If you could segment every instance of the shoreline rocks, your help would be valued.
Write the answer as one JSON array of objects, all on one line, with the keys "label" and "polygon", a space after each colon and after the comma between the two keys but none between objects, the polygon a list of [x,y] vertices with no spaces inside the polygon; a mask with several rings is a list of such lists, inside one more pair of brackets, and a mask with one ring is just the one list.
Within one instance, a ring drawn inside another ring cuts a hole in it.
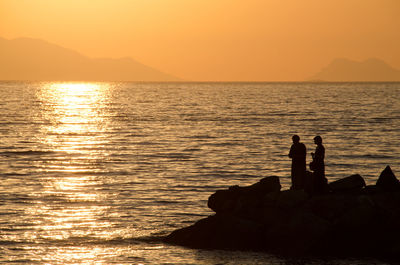
[{"label": "shoreline rocks", "polygon": [[208,198],[208,206],[216,213],[193,224],[184,228],[176,230],[164,238],[165,242],[194,248],[205,249],[249,250],[268,252],[286,256],[344,256],[349,257],[362,256],[400,258],[400,251],[400,184],[388,165],[380,175],[376,185],[365,185],[364,179],[359,175],[353,175],[328,184],[329,192],[311,195],[303,190],[282,190],[278,177],[267,177],[248,187],[233,186],[226,190],[218,190]]}]

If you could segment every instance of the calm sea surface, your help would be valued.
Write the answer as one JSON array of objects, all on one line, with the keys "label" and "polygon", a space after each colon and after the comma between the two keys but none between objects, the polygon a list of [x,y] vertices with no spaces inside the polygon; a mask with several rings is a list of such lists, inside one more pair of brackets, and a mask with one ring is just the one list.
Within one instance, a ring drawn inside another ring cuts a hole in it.
[{"label": "calm sea surface", "polygon": [[361,174],[369,184],[374,184],[380,172],[388,165],[400,177],[400,83],[344,83],[340,84],[274,83],[231,84],[227,83],[56,83],[0,82],[0,263],[55,264],[218,264],[386,264],[375,260],[288,260],[264,253],[195,250],[163,244],[158,239],[173,230],[190,224],[212,213],[206,206],[207,199],[215,190],[226,188],[231,185],[249,185],[266,176],[278,175],[285,190],[290,184],[290,161],[287,156],[291,143],[291,136],[296,133],[307,146],[308,156],[316,148],[312,140],[315,135],[321,135],[326,149],[326,170],[329,181],[357,173]]}]

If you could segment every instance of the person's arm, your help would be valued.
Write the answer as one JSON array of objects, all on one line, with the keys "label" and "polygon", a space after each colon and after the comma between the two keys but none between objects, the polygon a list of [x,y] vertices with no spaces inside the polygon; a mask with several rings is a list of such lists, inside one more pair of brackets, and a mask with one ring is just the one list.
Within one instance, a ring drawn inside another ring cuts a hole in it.
[{"label": "person's arm", "polygon": [[288,153],[289,158],[293,158],[293,144],[290,149],[289,155]]}]

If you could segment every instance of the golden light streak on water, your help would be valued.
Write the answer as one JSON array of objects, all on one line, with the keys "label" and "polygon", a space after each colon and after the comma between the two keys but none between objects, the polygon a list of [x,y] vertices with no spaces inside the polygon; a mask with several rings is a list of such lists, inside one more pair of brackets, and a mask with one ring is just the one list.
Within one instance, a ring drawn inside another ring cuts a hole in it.
[{"label": "golden light streak on water", "polygon": [[107,117],[103,112],[109,93],[109,88],[107,83],[48,83],[43,85],[38,96],[41,101],[47,103],[43,110],[43,114],[51,125],[44,127],[46,137],[43,141],[52,146],[54,151],[64,151],[70,153],[78,152],[81,153],[88,153],[87,149],[94,146],[98,147],[107,141],[102,137],[98,133],[106,131]]},{"label": "golden light streak on water", "polygon": [[[103,206],[100,202],[108,199],[99,194],[96,188],[101,182],[95,174],[96,168],[96,161],[106,158],[107,154],[102,151],[102,146],[108,142],[103,133],[107,128],[107,115],[103,113],[110,88],[104,83],[45,83],[37,94],[39,100],[46,103],[42,108],[42,114],[48,122],[41,127],[41,142],[48,147],[49,151],[54,152],[56,157],[54,162],[38,166],[42,172],[46,174],[42,182],[42,188],[36,196],[48,198],[50,202],[42,203],[37,203],[29,209],[27,214],[40,217],[36,222],[36,231],[28,235],[33,241],[41,239],[59,241],[64,241],[76,238],[92,238],[96,240],[108,240],[113,238],[118,230],[107,229],[113,224],[103,218],[110,210],[108,206]],[[60,246],[53,255],[58,256],[57,260],[72,261],[87,260],[94,261],[98,255],[102,252],[101,248],[94,247],[70,248]],[[115,231],[109,235],[110,230]]]}]

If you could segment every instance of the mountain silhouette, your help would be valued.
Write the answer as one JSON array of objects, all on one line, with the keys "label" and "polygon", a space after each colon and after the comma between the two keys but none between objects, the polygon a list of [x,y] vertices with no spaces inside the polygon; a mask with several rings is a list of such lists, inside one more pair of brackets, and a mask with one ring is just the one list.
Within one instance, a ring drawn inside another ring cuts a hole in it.
[{"label": "mountain silhouette", "polygon": [[400,71],[392,67],[382,60],[381,59],[371,58],[361,62],[353,61],[348,59],[340,58],[341,59],[336,59],[330,63],[327,67],[323,68],[320,72],[311,77],[310,80],[325,81],[344,82],[348,81],[351,82],[362,81],[373,82],[396,81],[400,81]]},{"label": "mountain silhouette", "polygon": [[0,37],[0,80],[19,80],[68,81],[179,81],[179,78],[172,76],[140,63],[130,58],[110,59],[112,58],[90,58],[77,52],[39,39],[21,38],[9,40]]}]

